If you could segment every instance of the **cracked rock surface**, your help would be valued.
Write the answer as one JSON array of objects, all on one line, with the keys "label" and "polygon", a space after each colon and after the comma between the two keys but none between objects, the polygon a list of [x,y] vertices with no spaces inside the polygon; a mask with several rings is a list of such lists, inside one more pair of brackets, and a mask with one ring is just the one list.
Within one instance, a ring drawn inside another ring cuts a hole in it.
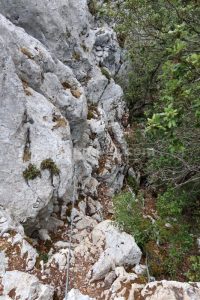
[{"label": "cracked rock surface", "polygon": [[[115,47],[114,53],[120,53],[113,31],[107,28],[96,28],[92,17],[89,13],[86,1],[26,1],[0,2],[0,38],[1,98],[0,120],[1,124],[0,147],[2,153],[0,158],[1,174],[0,204],[11,211],[19,221],[25,223],[30,229],[43,226],[54,209],[54,205],[63,206],[71,201],[72,194],[97,196],[97,189],[99,182],[104,181],[109,183],[112,193],[120,189],[123,183],[126,151],[123,141],[123,129],[120,124],[120,120],[125,112],[125,108],[122,99],[123,94],[121,88],[112,79],[108,79],[101,73],[101,69],[95,59],[95,48],[100,36],[109,31],[108,37],[103,44],[108,46],[113,43]],[[41,163],[50,158],[59,170],[59,174],[52,174],[49,169],[41,170]],[[24,178],[23,174],[29,167],[31,163],[39,173],[33,178]],[[109,153],[109,163],[104,165],[103,157]],[[82,42],[87,44],[87,52]],[[115,128],[118,121],[120,126]]]}]

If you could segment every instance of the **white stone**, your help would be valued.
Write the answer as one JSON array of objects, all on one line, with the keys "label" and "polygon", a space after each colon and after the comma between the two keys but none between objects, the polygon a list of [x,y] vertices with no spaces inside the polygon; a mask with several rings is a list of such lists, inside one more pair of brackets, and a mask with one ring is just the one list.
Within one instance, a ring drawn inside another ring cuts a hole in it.
[{"label": "white stone", "polygon": [[[143,284],[139,284],[135,283],[131,285],[131,288],[129,294],[128,300],[135,300],[135,293],[137,290],[137,292],[142,290],[142,287],[143,289],[145,285]],[[161,299],[156,299],[159,300]]]},{"label": "white stone", "polygon": [[40,229],[39,231],[39,235],[40,239],[44,241],[51,240],[51,236],[50,238],[48,231],[45,229]]},{"label": "white stone", "polygon": [[25,273],[17,271],[7,271],[3,276],[2,281],[3,287],[3,295],[7,296],[11,290],[15,290],[16,298],[23,300],[28,300],[26,299],[32,300],[36,299],[41,300],[53,300],[54,289],[48,285],[45,285],[39,282],[39,281],[35,276]]},{"label": "white stone", "polygon": [[197,238],[197,245],[200,252],[200,238]]},{"label": "white stone", "polygon": [[116,275],[121,281],[126,282],[134,281],[138,276],[134,273],[130,273],[126,272],[127,271],[123,268],[125,267],[119,267],[115,268],[115,271]]},{"label": "white stone", "polygon": [[105,281],[106,286],[110,287],[115,280],[116,278],[117,277],[115,272],[113,271],[109,273],[105,276],[104,283]]},{"label": "white stone", "polygon": [[84,201],[80,201],[78,205],[79,208],[81,212],[85,215],[86,209],[86,202]]},{"label": "white stone", "polygon": [[[67,300],[95,300],[95,298],[90,298],[89,296],[81,294],[81,292],[77,289],[73,289],[68,293],[67,297]],[[65,300],[64,298],[63,300]]]},{"label": "white stone", "polygon": [[164,281],[153,282],[148,284],[142,289],[141,294],[143,298],[144,296],[146,300],[177,300],[177,295],[182,300],[199,300],[200,298],[200,283],[190,283],[182,282],[170,281],[162,280]]},{"label": "white stone", "polygon": [[8,259],[3,251],[0,251],[0,277],[4,275],[5,272],[8,265]]},{"label": "white stone", "polygon": [[31,245],[24,239],[21,246],[21,254],[23,258],[26,254],[26,271],[29,271],[33,269],[35,265],[36,261],[36,259],[38,256],[36,249],[34,249],[32,245]]},{"label": "white stone", "polygon": [[48,267],[51,265],[57,266],[60,271],[64,271],[65,268],[66,270],[67,265],[67,261],[69,250],[67,249],[61,249],[60,251],[54,254],[53,255],[49,260],[47,264],[47,268]]},{"label": "white stone", "polygon": [[135,266],[134,269],[133,269],[136,274],[140,275],[145,273],[147,269],[146,265],[143,265],[139,264]]},{"label": "white stone", "polygon": [[142,254],[133,237],[124,232],[120,232],[120,230],[113,225],[111,221],[107,220],[97,225],[92,232],[92,240],[96,246],[99,240],[105,240],[105,250],[101,254],[99,259],[92,268],[92,280],[98,280],[105,277],[105,275],[113,269],[118,266],[132,266],[139,263]]},{"label": "white stone", "polygon": [[[40,84],[40,80],[34,74],[34,68],[37,67],[39,73],[43,71],[44,66],[38,59],[38,50],[44,57],[42,58],[47,60],[46,65],[49,64],[49,68],[53,68],[53,60],[48,52],[38,41],[31,37],[23,30],[15,26],[0,14],[0,30],[1,40],[5,42],[0,44],[1,52],[1,56],[5,58],[9,55],[9,59],[6,60],[6,69],[1,67],[0,85],[4,84],[2,81],[5,75],[6,81],[4,85],[4,94],[1,94],[0,125],[2,128],[0,139],[2,148],[0,164],[2,170],[0,179],[1,183],[0,198],[0,204],[9,209],[18,220],[24,221],[28,218],[35,218],[42,209],[48,208],[48,204],[51,200],[56,189],[61,198],[71,186],[72,170],[72,144],[70,134],[70,129],[66,120],[66,129],[52,130],[56,123],[52,121],[53,113],[60,114],[57,108],[41,94],[30,88],[25,93],[21,79],[28,81],[30,86],[35,87]],[[23,176],[23,171],[28,167],[29,163],[35,164],[39,168],[42,161],[51,158],[56,164],[60,170],[60,181],[55,175],[53,179],[54,187],[52,185],[51,179],[48,171],[43,171],[39,177],[34,180],[30,180],[28,185]],[[24,70],[20,70],[21,66],[26,66],[20,60],[31,64]],[[27,55],[36,57],[35,61],[28,59]],[[9,48],[9,53],[4,51],[4,47]],[[25,152],[25,148],[30,146],[30,150]],[[18,128],[17,135],[15,129]],[[14,63],[19,62],[16,66]],[[14,192],[11,191],[11,186]]]},{"label": "white stone", "polygon": [[21,224],[16,221],[13,217],[11,217],[9,210],[4,208],[0,207],[0,217],[5,221],[1,223],[0,224],[0,236],[2,236],[10,230],[13,230],[19,233],[20,236],[23,236],[24,234],[24,230]]},{"label": "white stone", "polygon": [[59,241],[54,244],[55,248],[59,250],[60,249],[64,249],[69,247],[69,242],[61,241]]},{"label": "white stone", "polygon": [[95,227],[97,224],[97,222],[92,218],[88,216],[84,216],[80,221],[79,220],[77,224],[76,222],[76,227],[78,230],[82,230],[87,228],[91,229]]}]

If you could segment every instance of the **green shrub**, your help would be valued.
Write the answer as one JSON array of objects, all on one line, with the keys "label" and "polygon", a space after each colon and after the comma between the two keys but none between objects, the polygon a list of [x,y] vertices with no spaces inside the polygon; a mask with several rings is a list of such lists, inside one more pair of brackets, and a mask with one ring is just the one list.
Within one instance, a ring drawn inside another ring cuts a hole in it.
[{"label": "green shrub", "polygon": [[128,193],[122,193],[114,197],[113,201],[116,221],[125,231],[133,235],[136,241],[141,248],[144,248],[145,244],[148,242],[153,231],[152,230],[152,225],[150,220],[148,219],[144,219],[143,216],[142,206],[142,202],[137,201],[133,194],[126,192]]},{"label": "green shrub", "polygon": [[182,215],[185,205],[187,205],[187,194],[183,192],[184,193],[176,193],[173,188],[169,189],[166,192],[159,196],[156,202],[157,209],[160,216],[163,217],[180,218],[181,214]]},{"label": "green shrub", "polygon": [[94,118],[95,118],[96,114],[98,116],[99,115],[97,107],[95,104],[92,104],[88,105],[88,112],[87,119],[90,120]]},{"label": "green shrub", "polygon": [[200,256],[191,256],[189,259],[190,267],[189,271],[185,274],[187,277],[189,281],[198,282],[200,281]]},{"label": "green shrub", "polygon": [[[186,1],[182,0],[173,1],[159,0],[155,1],[141,0],[126,0],[121,3],[117,1],[108,8],[108,14],[112,11],[111,15],[115,18],[115,22],[118,33],[126,36],[126,47],[129,65],[128,73],[124,81],[125,97],[130,109],[130,119],[138,120],[138,116],[143,117],[143,121],[146,128],[145,133],[146,147],[152,147],[155,155],[146,162],[150,183],[155,185],[155,188],[172,186],[184,190],[189,183],[192,191],[199,190],[200,182],[200,143],[199,139],[200,129],[200,85],[199,81],[200,67],[200,56],[199,52],[200,42],[200,27],[198,21],[200,17],[200,7],[196,0]],[[142,151],[140,161],[145,161],[146,151]]]},{"label": "green shrub", "polygon": [[138,185],[137,179],[132,176],[129,175],[127,178],[127,182],[129,186],[133,189],[134,192],[137,192],[139,188],[139,183]]},{"label": "green shrub", "polygon": [[148,259],[148,264],[152,275],[158,278],[163,275],[170,276],[171,279],[175,279],[181,268],[182,261],[186,255],[187,257],[194,246],[195,239],[190,232],[190,226],[182,220],[181,209],[178,207],[174,209],[174,205],[164,207],[170,193],[166,196],[162,196],[159,204],[159,208],[158,212],[161,211],[161,215],[158,214],[158,218],[153,222],[145,216],[145,201],[136,199],[136,197],[130,193],[122,193],[114,197],[113,201],[115,214],[115,219],[121,228],[130,234],[133,235],[138,245],[141,247]]}]

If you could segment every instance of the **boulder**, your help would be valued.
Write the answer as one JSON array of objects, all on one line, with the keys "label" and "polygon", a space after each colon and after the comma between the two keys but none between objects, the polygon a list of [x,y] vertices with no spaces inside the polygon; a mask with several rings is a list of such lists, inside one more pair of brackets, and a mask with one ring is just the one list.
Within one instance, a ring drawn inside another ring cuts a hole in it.
[{"label": "boulder", "polygon": [[40,283],[38,279],[34,276],[27,273],[25,273],[17,271],[9,271],[4,274],[2,279],[3,293],[3,297],[7,297],[9,296],[13,299],[14,296],[16,299],[27,300],[32,300],[36,299],[41,300],[53,300],[54,289],[51,286]]},{"label": "boulder", "polygon": [[179,300],[177,299],[186,300],[199,300],[200,298],[200,283],[191,283],[172,281],[162,280],[164,281],[160,281],[152,282],[148,284],[143,288],[141,292],[141,296],[146,300]]},{"label": "boulder", "polygon": [[92,274],[92,281],[98,280],[104,278],[106,274],[107,274],[116,267],[122,266],[127,267],[133,266],[139,263],[142,254],[133,237],[124,232],[122,232],[116,227],[114,225],[111,221],[107,220],[97,225],[91,233],[92,243],[98,247],[98,243],[104,243],[105,247],[98,260],[94,265],[91,270]]}]

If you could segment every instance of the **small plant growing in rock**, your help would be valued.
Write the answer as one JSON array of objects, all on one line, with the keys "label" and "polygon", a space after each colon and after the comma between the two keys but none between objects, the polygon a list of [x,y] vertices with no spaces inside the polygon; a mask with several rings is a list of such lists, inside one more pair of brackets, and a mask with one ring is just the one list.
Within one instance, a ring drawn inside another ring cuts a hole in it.
[{"label": "small plant growing in rock", "polygon": [[95,0],[90,0],[88,4],[88,7],[91,14],[94,15],[98,12],[98,8],[97,1]]},{"label": "small plant growing in rock", "polygon": [[81,57],[80,53],[74,51],[73,55],[72,53],[72,58],[77,61],[80,61]]},{"label": "small plant growing in rock", "polygon": [[55,176],[53,175],[58,176],[60,174],[60,170],[59,169],[55,163],[51,158],[50,158],[43,160],[41,164],[41,169],[44,170],[46,169],[49,170],[49,171],[51,175],[51,176]]},{"label": "small plant growing in rock", "polygon": [[109,83],[111,79],[111,76],[109,72],[106,68],[102,67],[101,70],[102,75],[103,75],[108,79]]},{"label": "small plant growing in rock", "polygon": [[88,108],[88,112],[87,119],[90,120],[97,117],[99,115],[98,110],[96,106],[97,105],[91,104],[93,105],[89,105]]},{"label": "small plant growing in rock", "polygon": [[40,257],[42,258],[40,259],[44,261],[44,263],[47,263],[49,258],[47,253],[41,253]]},{"label": "small plant growing in rock", "polygon": [[27,168],[23,171],[23,176],[26,181],[33,180],[39,176],[40,177],[41,175],[40,170],[34,165],[30,163]]},{"label": "small plant growing in rock", "polygon": [[94,117],[93,113],[90,109],[90,111],[88,111],[87,119],[90,120]]}]

